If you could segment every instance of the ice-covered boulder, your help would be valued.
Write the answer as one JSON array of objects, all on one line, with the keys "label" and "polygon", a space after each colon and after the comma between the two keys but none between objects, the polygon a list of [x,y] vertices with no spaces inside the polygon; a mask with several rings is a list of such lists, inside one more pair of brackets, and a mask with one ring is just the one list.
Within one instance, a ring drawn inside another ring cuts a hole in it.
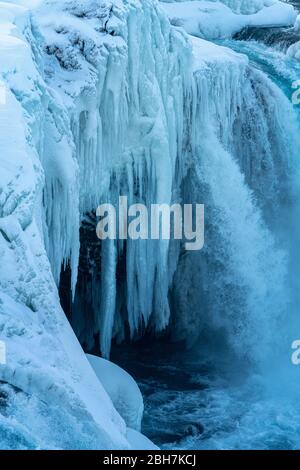
[{"label": "ice-covered boulder", "polygon": [[142,395],[138,386],[134,379],[124,370],[112,362],[102,358],[93,355],[87,354],[87,357],[93,369],[113,403],[115,407],[124,420],[127,426],[137,431],[141,431],[141,422],[144,408]]},{"label": "ice-covered boulder", "polygon": [[139,432],[133,429],[128,428],[126,436],[133,450],[158,450],[159,448],[151,441],[145,436]]}]

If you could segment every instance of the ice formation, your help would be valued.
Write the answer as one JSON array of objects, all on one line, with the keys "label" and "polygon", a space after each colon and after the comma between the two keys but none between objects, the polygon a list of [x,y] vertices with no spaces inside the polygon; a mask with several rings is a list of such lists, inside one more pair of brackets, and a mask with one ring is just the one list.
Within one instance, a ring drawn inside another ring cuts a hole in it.
[{"label": "ice formation", "polygon": [[[183,29],[171,26],[162,7],[154,0],[76,1],[45,0],[29,11],[30,2],[0,3],[0,87],[6,99],[0,101],[0,249],[1,263],[0,288],[0,339],[7,343],[7,365],[0,365],[0,391],[5,398],[4,412],[0,414],[0,446],[26,448],[124,448],[153,445],[135,431],[128,429],[90,366],[61,308],[58,290],[62,272],[69,268],[71,297],[69,315],[75,334],[88,349],[93,348],[98,335],[102,356],[109,357],[112,338],[139,337],[147,328],[157,333],[169,328],[176,339],[196,340],[203,328],[226,329],[232,348],[257,360],[267,350],[270,337],[284,308],[282,297],[285,281],[285,255],[272,232],[284,203],[281,194],[289,179],[288,156],[292,162],[295,151],[287,137],[296,124],[290,106],[283,94],[261,73],[252,68],[245,57],[201,39],[189,37]],[[207,248],[196,256],[185,254],[180,243],[137,241],[80,244],[80,230],[94,226],[93,212],[102,201],[115,202],[120,194],[127,194],[130,202],[156,202],[195,201],[206,204],[208,217]],[[286,24],[295,13],[280,2],[255,2],[255,11],[260,7],[286,12]],[[250,2],[225,2],[237,12],[253,13]],[[30,401],[31,424],[20,411],[26,399]],[[92,263],[88,253],[93,247],[97,256]],[[45,401],[49,415],[42,421],[37,417],[45,414]],[[211,2],[198,2],[211,4],[210,8],[227,8]],[[87,263],[87,272],[80,264]],[[254,348],[259,339],[260,349]]]}]

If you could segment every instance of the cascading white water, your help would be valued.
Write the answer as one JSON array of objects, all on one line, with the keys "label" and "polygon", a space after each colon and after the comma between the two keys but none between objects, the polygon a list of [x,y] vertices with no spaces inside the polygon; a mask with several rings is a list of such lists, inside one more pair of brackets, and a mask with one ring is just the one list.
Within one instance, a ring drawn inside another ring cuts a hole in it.
[{"label": "cascading white water", "polygon": [[[176,278],[179,287],[175,286],[178,311],[175,315],[179,325],[183,324],[183,335],[176,327],[179,338],[191,337],[193,331],[198,331],[215,321],[220,327],[226,325],[227,337],[247,355],[265,358],[267,345],[274,348],[278,329],[284,325],[289,301],[286,282],[287,254],[280,247],[278,227],[282,222],[282,214],[292,196],[288,189],[292,176],[292,163],[296,158],[298,148],[290,137],[297,133],[297,123],[290,104],[283,94],[263,74],[245,66],[241,60],[242,70],[236,75],[236,65],[231,71],[228,65],[225,74],[222,60],[219,64],[220,75],[207,79],[207,72],[196,72],[195,77],[197,88],[193,120],[194,150],[194,175],[188,175],[195,180],[192,198],[204,198],[206,205],[207,228],[206,233],[206,250],[194,259],[181,262]],[[192,322],[189,316],[191,298],[193,307]],[[194,39],[195,49],[199,40]],[[283,113],[285,117],[283,126],[282,119]]]}]

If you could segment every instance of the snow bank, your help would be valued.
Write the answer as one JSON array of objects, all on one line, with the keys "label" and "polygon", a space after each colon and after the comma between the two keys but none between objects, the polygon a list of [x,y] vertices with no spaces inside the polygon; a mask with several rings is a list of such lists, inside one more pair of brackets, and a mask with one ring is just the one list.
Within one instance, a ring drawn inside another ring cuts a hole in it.
[{"label": "snow bank", "polygon": [[162,3],[161,5],[166,12],[172,24],[183,27],[189,34],[199,37],[210,39],[219,39],[229,37],[248,26],[258,26],[262,27],[279,26],[287,26],[295,24],[296,12],[292,6],[281,2],[277,2],[268,6],[264,7],[255,13],[249,14],[236,14],[232,9],[225,5],[218,2],[204,1],[196,1],[189,1],[170,3]]},{"label": "snow bank", "polygon": [[[14,436],[10,442],[6,442],[7,447],[13,449],[18,447],[18,442],[26,437],[26,441],[30,442],[30,448],[95,449],[116,448],[130,448],[125,436],[126,430],[125,425],[115,410],[108,396],[91,369],[72,331],[58,305],[53,304],[51,293],[48,297],[51,313],[45,308],[36,310],[33,304],[38,305],[41,295],[46,296],[46,289],[51,287],[51,278],[46,284],[44,279],[38,279],[33,269],[32,259],[33,255],[26,242],[24,235],[20,235],[14,242],[20,246],[17,250],[13,243],[10,248],[18,253],[20,274],[25,276],[29,293],[32,297],[32,304],[27,306],[21,300],[17,302],[2,292],[0,294],[0,339],[6,343],[6,364],[0,365],[0,381],[10,385],[10,400],[7,406],[9,410],[8,415],[1,416],[0,425],[1,433],[4,437],[9,428],[14,429]],[[31,293],[32,284],[29,276],[36,279],[32,282],[37,282],[35,296]],[[25,263],[29,261],[27,272]],[[35,235],[34,243],[39,241]],[[1,240],[0,249],[4,248]]]},{"label": "snow bank", "polygon": [[139,432],[141,429],[141,422],[144,408],[142,395],[137,384],[131,376],[124,370],[112,362],[96,356],[88,354],[87,357],[93,369],[112,401],[115,407],[122,417],[128,427]]}]

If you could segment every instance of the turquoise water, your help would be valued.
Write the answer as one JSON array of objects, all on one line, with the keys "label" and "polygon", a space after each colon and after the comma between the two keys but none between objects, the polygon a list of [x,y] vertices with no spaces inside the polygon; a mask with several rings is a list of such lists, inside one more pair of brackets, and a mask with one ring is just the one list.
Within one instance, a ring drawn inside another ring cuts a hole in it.
[{"label": "turquoise water", "polygon": [[[292,58],[290,58],[284,53],[266,46],[264,44],[254,41],[244,41],[226,40],[219,43],[236,51],[237,52],[247,55],[252,66],[262,71],[275,83],[281,88],[290,100],[294,91],[292,84],[294,81],[299,80],[300,74],[300,62]],[[300,114],[300,107],[298,105],[294,110]]]}]

